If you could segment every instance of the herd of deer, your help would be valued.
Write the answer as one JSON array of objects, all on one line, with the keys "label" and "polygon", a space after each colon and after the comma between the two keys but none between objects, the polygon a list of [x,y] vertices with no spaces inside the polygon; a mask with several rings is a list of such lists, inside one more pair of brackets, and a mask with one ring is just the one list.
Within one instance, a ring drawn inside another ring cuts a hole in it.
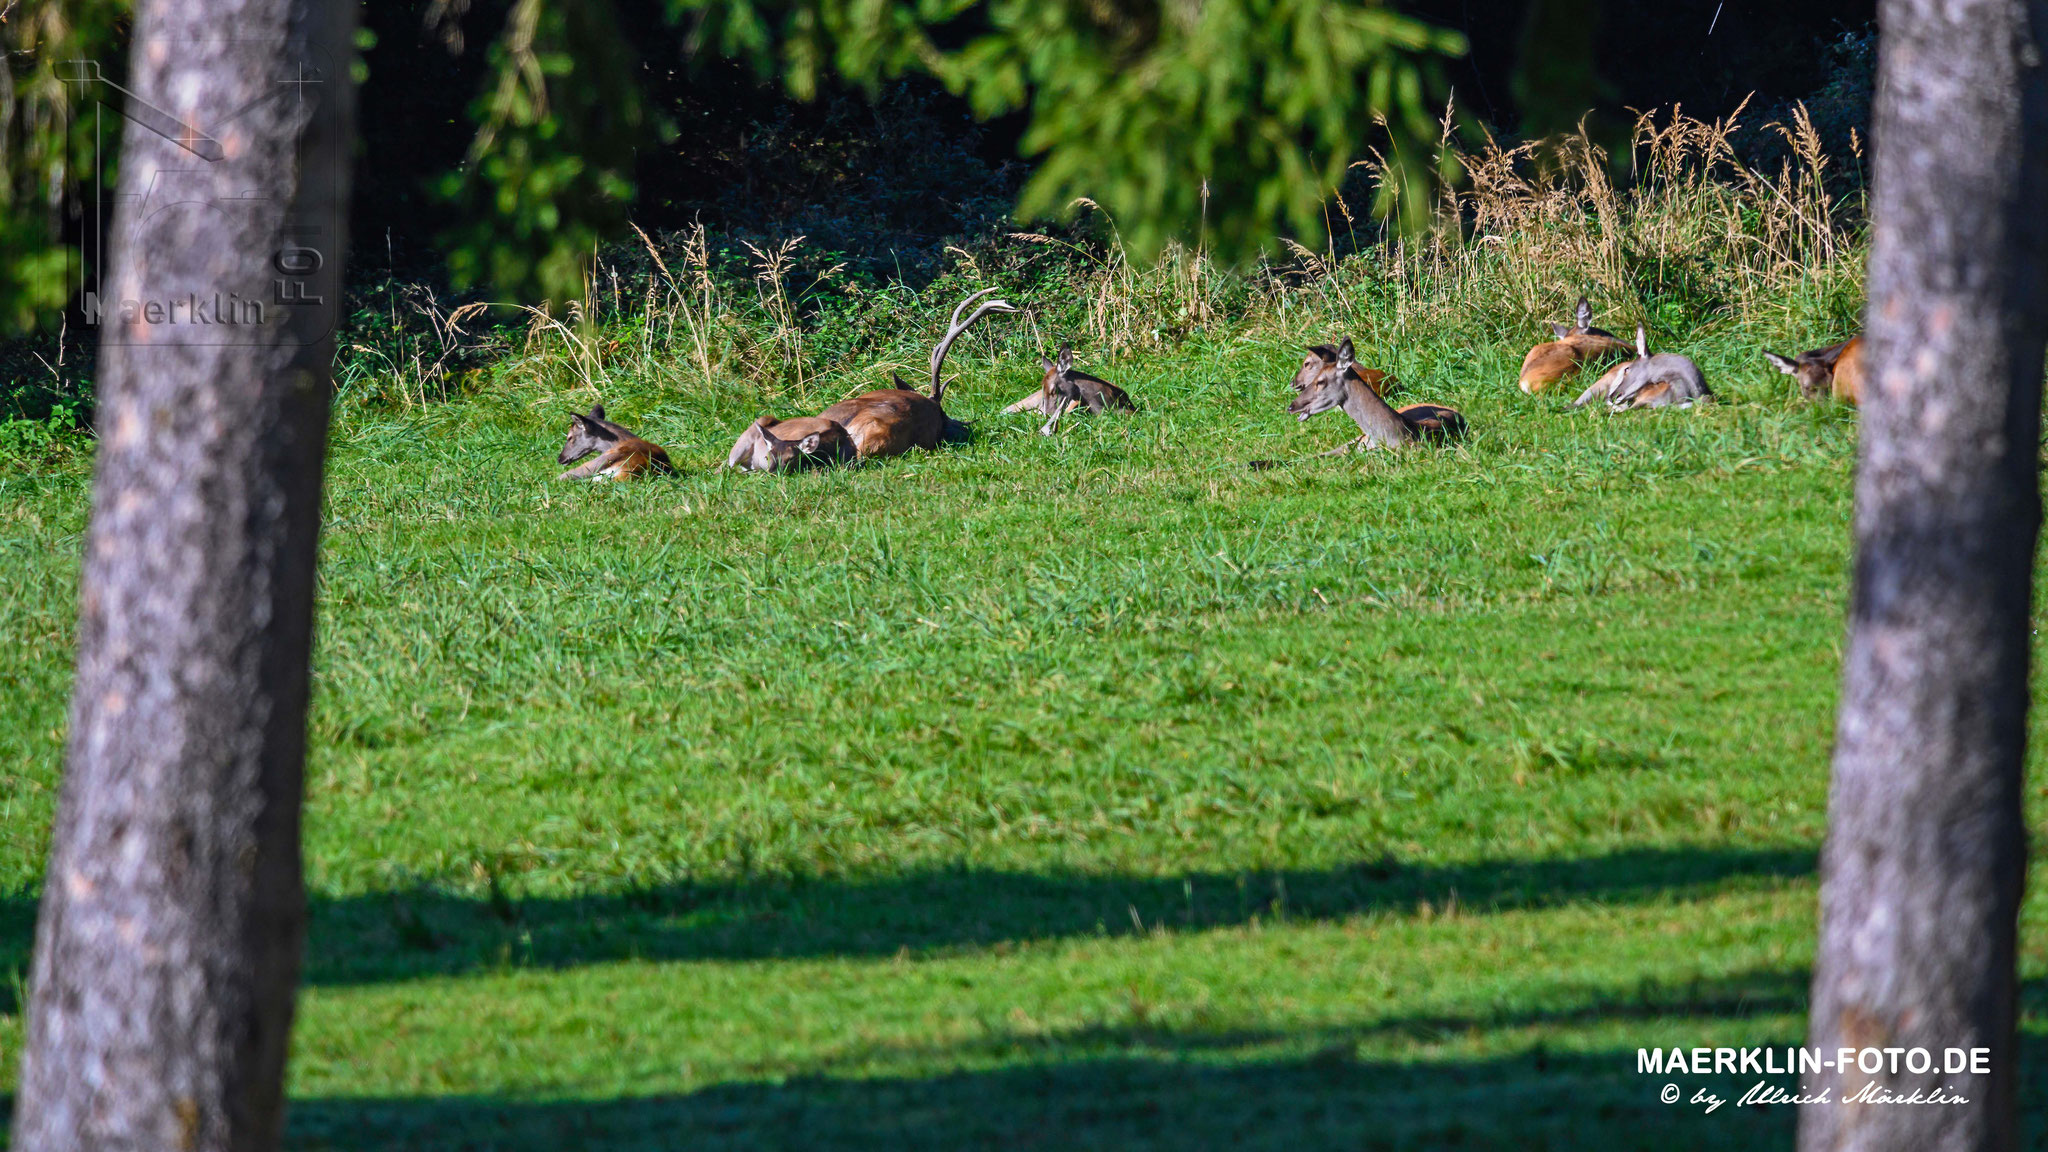
[{"label": "herd of deer", "polygon": [[[967,307],[996,290],[990,287],[970,295],[953,310],[947,331],[930,353],[928,393],[913,389],[897,375],[894,388],[872,391],[837,403],[815,416],[781,419],[763,416],[741,434],[725,462],[730,469],[772,472],[893,455],[967,438],[968,426],[944,414],[943,363],[953,343],[987,313],[1020,311],[1001,299],[986,300],[963,320]],[[1602,399],[1611,410],[1691,406],[1714,398],[1698,366],[1685,355],[1649,352],[1644,329],[1638,325],[1634,346],[1593,324],[1590,301],[1580,298],[1572,325],[1552,324],[1555,339],[1533,346],[1523,361],[1518,383],[1522,392],[1535,394],[1592,366],[1605,369],[1573,404],[1574,408]],[[1300,420],[1339,407],[1358,425],[1359,437],[1323,455],[1461,437],[1468,427],[1462,414],[1450,407],[1424,403],[1395,408],[1383,398],[1396,382],[1386,373],[1357,365],[1352,341],[1310,347],[1293,381],[1295,397],[1287,409]],[[601,404],[575,415],[558,462],[565,465],[594,456],[559,479],[622,479],[674,470],[664,449],[606,418]],[[1053,436],[1066,413],[1084,405],[1093,413],[1136,409],[1128,393],[1103,379],[1074,369],[1071,349],[1062,347],[1056,359],[1040,359],[1043,374],[1038,390],[1006,408],[1005,413],[1037,412],[1047,418],[1039,433]],[[1764,355],[1779,371],[1795,377],[1803,397],[1859,402],[1861,337],[1790,357],[1766,351]]]}]

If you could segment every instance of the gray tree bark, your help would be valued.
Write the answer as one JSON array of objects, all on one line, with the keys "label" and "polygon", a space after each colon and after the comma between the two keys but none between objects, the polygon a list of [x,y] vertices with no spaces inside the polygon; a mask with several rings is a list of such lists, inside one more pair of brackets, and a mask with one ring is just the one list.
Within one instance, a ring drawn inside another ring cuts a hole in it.
[{"label": "gray tree bark", "polygon": [[[1872,387],[1862,402],[1854,583],[1830,795],[1809,1042],[1824,1049],[1925,1047],[1937,1055],[1932,1071],[1835,1069],[1806,1082],[1834,1101],[1802,1108],[1799,1143],[1806,1152],[2010,1149],[2015,1141],[2016,932],[2026,857],[2022,810],[2033,566],[2039,522],[2040,390],[2048,312],[2048,72],[2042,65],[2048,10],[2045,0],[1881,0],[1867,334]],[[1843,1104],[1869,1081],[1901,1095],[1944,1088],[1967,1105]],[[1943,1048],[1989,1048],[1989,1074],[1944,1073]]]},{"label": "gray tree bark", "polygon": [[78,657],[67,759],[38,926],[13,1144],[23,1152],[271,1149],[281,1137],[283,1076],[304,925],[299,829],[314,578],[351,124],[350,0],[143,0],[137,14],[121,173],[99,363],[98,456],[81,586]]}]

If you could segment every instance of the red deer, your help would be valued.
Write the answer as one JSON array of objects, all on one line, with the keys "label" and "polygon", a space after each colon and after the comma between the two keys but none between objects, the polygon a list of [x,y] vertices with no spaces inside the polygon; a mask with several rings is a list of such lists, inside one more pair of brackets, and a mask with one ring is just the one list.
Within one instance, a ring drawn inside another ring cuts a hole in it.
[{"label": "red deer", "polygon": [[1556,339],[1532,347],[1523,361],[1518,381],[1519,389],[1528,394],[1539,393],[1552,384],[1579,371],[1584,365],[1604,363],[1629,354],[1629,346],[1612,333],[1591,325],[1592,313],[1589,300],[1582,295],[1577,305],[1574,326],[1552,324]]},{"label": "red deer", "polygon": [[[895,377],[896,388],[873,391],[836,403],[819,414],[818,419],[834,422],[843,427],[861,459],[900,454],[914,447],[933,449],[943,440],[957,439],[966,427],[946,416],[942,408],[945,386],[941,368],[954,340],[989,312],[1015,312],[1019,309],[999,299],[985,302],[963,321],[960,315],[971,303],[997,290],[989,287],[969,296],[954,308],[948,330],[930,355],[930,395],[914,391],[899,377]],[[751,437],[758,437],[758,421],[737,442],[729,459],[741,461],[736,466],[751,469],[751,454],[741,452]]]},{"label": "red deer", "polygon": [[668,455],[663,448],[606,419],[602,405],[598,404],[586,415],[572,413],[572,424],[558,459],[558,464],[567,465],[593,453],[599,453],[596,459],[561,474],[556,479],[581,479],[586,478],[625,479],[647,474],[665,474],[673,471]]},{"label": "red deer", "polygon": [[1639,324],[1636,334],[1636,358],[1610,368],[1574,402],[1573,408],[1581,407],[1596,398],[1604,398],[1612,410],[1671,407],[1688,407],[1696,403],[1708,402],[1714,399],[1697,364],[1685,356],[1671,353],[1648,354],[1645,330]]},{"label": "red deer", "polygon": [[[1291,383],[1298,395],[1318,381],[1323,374],[1331,370],[1338,357],[1338,350],[1326,345],[1307,347],[1305,358]],[[1350,370],[1350,377],[1367,386],[1383,398],[1399,386],[1394,377],[1382,371],[1354,365]]]},{"label": "red deer", "polygon": [[1039,359],[1044,372],[1039,392],[1011,406],[1006,412],[1035,409],[1049,416],[1040,433],[1047,436],[1054,434],[1064,414],[1077,406],[1085,405],[1093,413],[1100,413],[1110,408],[1135,412],[1135,405],[1122,389],[1100,378],[1074,369],[1071,348],[1062,346],[1056,360]]},{"label": "red deer", "polygon": [[764,415],[737,442],[726,463],[729,468],[770,472],[789,471],[811,465],[853,462],[859,457],[850,436],[841,424],[821,417],[805,417],[779,421]]},{"label": "red deer", "polygon": [[1795,378],[1802,396],[1809,400],[1819,400],[1824,394],[1856,406],[1860,403],[1861,379],[1861,335],[1836,345],[1801,353],[1791,359],[1766,350],[1763,355],[1782,372]]},{"label": "red deer", "polygon": [[1300,420],[1339,407],[1356,423],[1362,435],[1345,445],[1322,455],[1333,455],[1365,448],[1392,447],[1424,440],[1441,441],[1464,435],[1468,426],[1458,410],[1434,404],[1412,404],[1396,411],[1355,372],[1355,351],[1352,341],[1346,338],[1324,370],[1300,391],[1287,410]]}]

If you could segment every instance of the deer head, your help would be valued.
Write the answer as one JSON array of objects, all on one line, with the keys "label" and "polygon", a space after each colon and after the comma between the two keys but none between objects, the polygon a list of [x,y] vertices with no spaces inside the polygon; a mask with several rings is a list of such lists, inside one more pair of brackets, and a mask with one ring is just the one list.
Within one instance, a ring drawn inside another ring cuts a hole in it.
[{"label": "deer head", "polygon": [[563,448],[558,456],[558,464],[567,465],[590,454],[608,449],[620,438],[614,426],[605,420],[602,405],[594,405],[589,415],[571,413],[572,422]]},{"label": "deer head", "polygon": [[1314,384],[1337,359],[1337,349],[1327,345],[1308,346],[1303,362],[1291,382],[1298,395]]},{"label": "deer head", "polygon": [[1779,371],[1795,378],[1802,397],[1809,400],[1816,400],[1828,395],[1831,390],[1837,364],[1851,340],[1835,346],[1804,352],[1790,358],[1768,351],[1762,353]]},{"label": "deer head", "polygon": [[[764,415],[740,439],[727,465],[757,471],[782,472],[813,464],[851,461],[858,455],[844,427],[836,422],[813,417],[781,422]],[[789,437],[779,435],[776,428],[786,425],[792,433]]]},{"label": "deer head", "polygon": [[1296,378],[1298,394],[1287,410],[1299,419],[1304,422],[1311,416],[1341,406],[1345,401],[1349,385],[1348,377],[1355,361],[1355,349],[1352,341],[1347,337],[1328,360],[1320,358],[1321,348],[1310,349],[1309,358],[1321,366],[1305,386],[1302,382],[1309,374],[1310,364],[1306,362]]}]

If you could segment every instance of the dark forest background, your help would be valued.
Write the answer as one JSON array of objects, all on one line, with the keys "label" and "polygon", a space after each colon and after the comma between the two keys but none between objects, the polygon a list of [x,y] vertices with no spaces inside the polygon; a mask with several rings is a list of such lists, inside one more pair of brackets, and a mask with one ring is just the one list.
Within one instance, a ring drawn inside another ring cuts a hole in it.
[{"label": "dark forest background", "polygon": [[[1004,219],[1029,162],[1017,153],[1022,116],[978,125],[963,101],[924,77],[892,81],[874,95],[829,85],[811,102],[793,100],[743,66],[690,49],[688,27],[677,28],[652,4],[619,5],[651,108],[663,122],[636,152],[634,220],[652,232],[700,221],[725,234],[809,235],[812,247],[849,252],[866,261],[923,260],[945,243]],[[1421,0],[1401,7],[1469,36],[1471,53],[1448,70],[1457,104],[1504,138],[1517,135],[1525,119],[1513,96],[1532,22],[1593,26],[1596,125],[1615,131],[1625,110],[1680,105],[1698,117],[1725,114],[1754,93],[1749,120],[1759,124],[1792,100],[1807,100],[1834,155],[1849,156],[1848,132],[1863,129],[1874,41],[1872,0],[1550,0],[1540,13],[1524,0]],[[478,2],[463,18],[459,37],[430,21],[430,0],[411,0],[365,7],[367,81],[361,89],[361,139],[354,217],[358,272],[432,278],[441,265],[436,239],[453,221],[454,208],[431,190],[434,178],[461,159],[475,129],[467,110],[486,79],[485,46],[499,33],[507,3]]]},{"label": "dark forest background", "polygon": [[[746,280],[745,240],[770,248],[792,236],[806,237],[793,272],[799,279],[830,267],[870,285],[898,281],[920,288],[946,269],[948,245],[972,248],[1005,230],[1031,161],[1018,153],[1024,115],[977,123],[964,100],[922,75],[887,82],[872,91],[826,81],[815,100],[799,101],[751,68],[694,45],[691,25],[674,21],[660,4],[621,0],[616,6],[649,116],[631,155],[634,202],[620,213],[656,237],[700,222],[711,232],[719,264]],[[1630,110],[1672,107],[1712,120],[1749,101],[1736,140],[1751,161],[1771,165],[1786,139],[1762,127],[1804,102],[1830,155],[1851,161],[1833,171],[1836,181],[1859,182],[1856,145],[1866,129],[1875,44],[1873,0],[1413,0],[1402,9],[1468,36],[1471,52],[1445,69],[1450,95],[1475,128],[1509,143],[1537,126],[1567,123],[1590,104],[1589,129],[1616,157],[1625,156]],[[394,0],[363,5],[357,149],[349,268],[358,343],[375,343],[422,320],[394,300],[497,300],[487,289],[457,290],[448,266],[449,238],[465,212],[449,185],[478,131],[473,109],[492,78],[491,47],[503,30],[511,0]],[[21,340],[0,341],[0,416],[90,421],[94,348],[75,301],[69,323]],[[1589,45],[1591,68],[1555,67],[1542,84],[1521,85],[1553,56]],[[85,190],[58,230],[82,248]],[[977,31],[972,11],[936,37],[964,40]],[[1522,90],[1546,91],[1553,107],[1526,109],[1516,97]],[[621,226],[611,238],[639,249],[633,233]]]}]

